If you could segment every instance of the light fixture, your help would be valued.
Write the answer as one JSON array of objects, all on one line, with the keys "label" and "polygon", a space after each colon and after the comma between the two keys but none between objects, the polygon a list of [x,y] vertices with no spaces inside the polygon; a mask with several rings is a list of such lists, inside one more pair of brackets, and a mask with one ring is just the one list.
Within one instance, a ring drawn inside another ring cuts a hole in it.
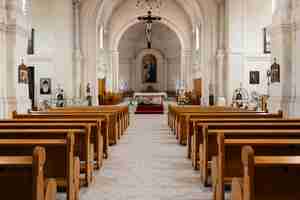
[{"label": "light fixture", "polygon": [[143,10],[150,11],[158,10],[162,7],[163,1],[164,0],[137,0],[136,7]]}]

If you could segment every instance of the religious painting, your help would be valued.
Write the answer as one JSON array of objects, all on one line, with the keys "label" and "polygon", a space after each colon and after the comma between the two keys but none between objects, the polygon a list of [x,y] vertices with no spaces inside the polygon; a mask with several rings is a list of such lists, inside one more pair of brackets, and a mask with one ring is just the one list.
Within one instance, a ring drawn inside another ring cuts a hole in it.
[{"label": "religious painting", "polygon": [[51,79],[49,78],[41,78],[40,81],[40,94],[43,95],[50,95],[51,93]]},{"label": "religious painting", "polygon": [[24,84],[28,83],[28,70],[26,65],[24,65],[23,60],[21,65],[19,65],[18,70],[18,83],[26,83]]},{"label": "religious painting", "polygon": [[259,84],[260,82],[259,71],[250,71],[250,75],[249,82],[251,84]]},{"label": "religious painting", "polygon": [[150,54],[146,55],[145,55],[143,59],[143,83],[156,83],[157,81],[157,60],[155,56]]},{"label": "religious painting", "polygon": [[269,29],[268,28],[264,28],[263,30],[264,46],[264,53],[266,54],[270,54],[271,52],[271,34]]},{"label": "religious painting", "polygon": [[280,81],[280,65],[276,63],[276,59],[274,59],[274,62],[271,66],[271,83],[281,82]]}]

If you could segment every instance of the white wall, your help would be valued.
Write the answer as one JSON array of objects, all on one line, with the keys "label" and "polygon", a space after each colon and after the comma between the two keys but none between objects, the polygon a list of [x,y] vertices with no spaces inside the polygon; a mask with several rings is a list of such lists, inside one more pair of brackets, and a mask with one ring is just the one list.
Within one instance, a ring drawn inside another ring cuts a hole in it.
[{"label": "white wall", "polygon": [[[52,89],[53,95],[58,84],[62,85],[66,93],[67,98],[73,98],[73,92],[72,90],[73,80],[73,21],[72,0],[33,0],[32,4],[33,14],[32,12],[33,19],[32,26],[35,30],[35,38],[34,42],[35,48],[35,55],[32,56],[28,56],[28,66],[35,66],[35,72],[36,94],[39,95],[39,78],[52,78]],[[39,96],[36,98],[38,101],[45,98],[45,96]]]},{"label": "white wall", "polygon": [[[249,94],[253,91],[263,94],[267,94],[267,78],[266,73],[271,64],[271,59],[269,54],[263,54],[263,28],[272,25],[272,0],[228,0],[226,5],[227,19],[227,36],[228,41],[227,70],[228,75],[227,88],[228,99],[231,100],[233,92],[236,88],[240,87],[240,84],[248,90]],[[260,85],[249,85],[249,75],[250,71],[260,71]]]}]

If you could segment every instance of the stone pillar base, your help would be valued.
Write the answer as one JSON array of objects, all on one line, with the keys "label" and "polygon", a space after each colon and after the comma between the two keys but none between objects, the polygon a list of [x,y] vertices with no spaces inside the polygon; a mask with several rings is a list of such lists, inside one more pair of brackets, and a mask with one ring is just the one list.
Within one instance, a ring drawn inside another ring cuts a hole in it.
[{"label": "stone pillar base", "polygon": [[0,97],[0,119],[3,119],[8,118],[8,103],[7,98],[3,97]]}]

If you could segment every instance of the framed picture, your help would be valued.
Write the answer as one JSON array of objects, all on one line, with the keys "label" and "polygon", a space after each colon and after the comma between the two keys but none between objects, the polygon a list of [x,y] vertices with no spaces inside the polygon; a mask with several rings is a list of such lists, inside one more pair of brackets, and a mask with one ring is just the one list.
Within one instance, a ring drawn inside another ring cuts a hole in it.
[{"label": "framed picture", "polygon": [[40,81],[40,94],[43,95],[50,95],[51,93],[51,79],[49,78],[41,78]]},{"label": "framed picture", "polygon": [[23,83],[27,84],[28,82],[28,70],[26,65],[24,65],[23,61],[21,65],[19,65],[18,70],[18,83]]},{"label": "framed picture", "polygon": [[263,30],[264,46],[264,54],[270,54],[271,52],[271,34],[269,29],[268,28],[264,28]]},{"label": "framed picture", "polygon": [[249,82],[251,84],[259,84],[260,82],[260,76],[259,71],[250,71],[250,75]]},{"label": "framed picture", "polygon": [[156,83],[157,81],[157,60],[155,56],[151,54],[148,54],[144,56],[143,61],[143,78],[142,76],[143,83]]}]

